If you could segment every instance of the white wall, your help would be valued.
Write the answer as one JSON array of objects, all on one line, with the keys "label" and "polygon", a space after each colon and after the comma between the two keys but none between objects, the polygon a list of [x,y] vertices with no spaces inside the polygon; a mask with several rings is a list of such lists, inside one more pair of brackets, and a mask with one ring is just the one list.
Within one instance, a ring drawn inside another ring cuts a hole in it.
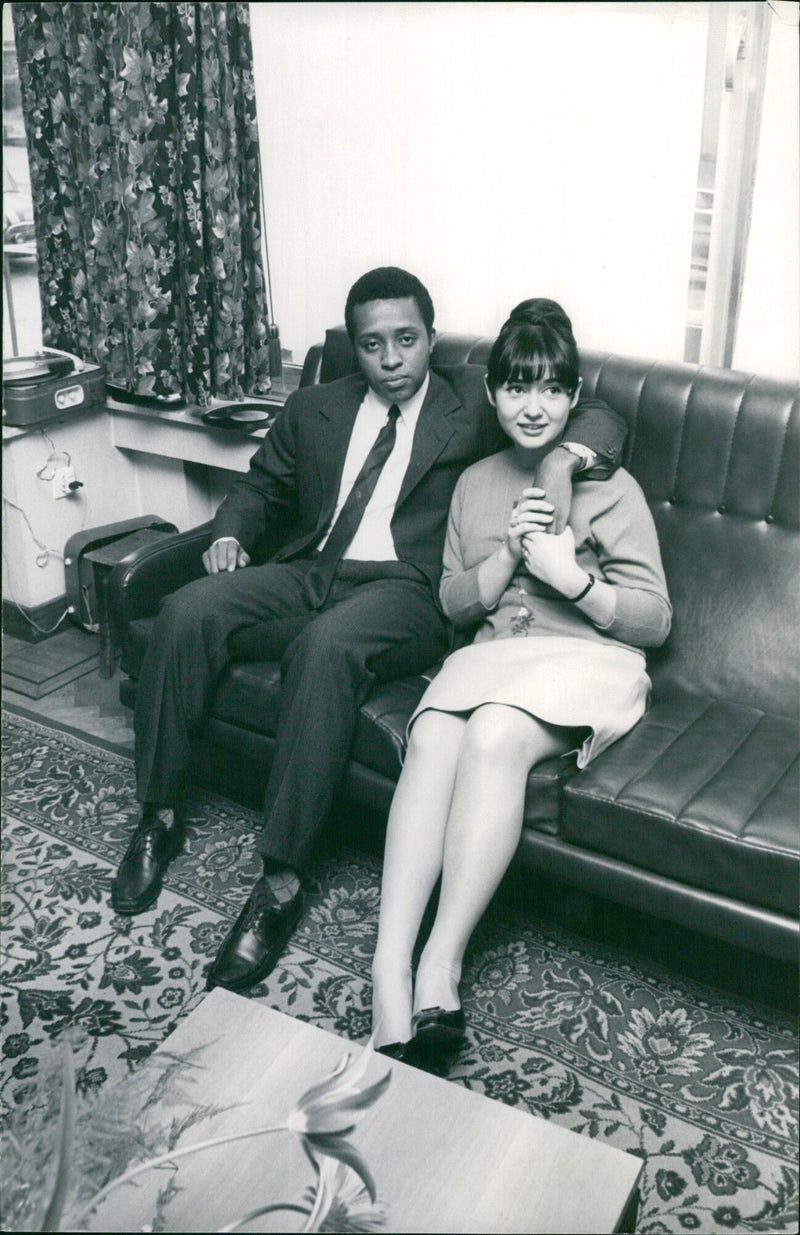
[{"label": "white wall", "polygon": [[[210,517],[213,509],[197,482],[186,473],[182,460],[118,449],[112,442],[112,420],[104,410],[45,426],[56,450],[69,452],[77,479],[85,486],[68,498],[53,500],[51,484],[37,477],[52,449],[40,431],[35,429],[16,435],[5,430],[3,446],[3,496],[16,505],[3,504],[3,599],[31,609],[65,595],[64,565],[60,556],[67,541],[74,533],[147,514],[156,514],[184,530]],[[43,556],[38,542],[54,552],[39,563]]]},{"label": "white wall", "polygon": [[560,300],[572,315],[580,344],[680,360],[683,353],[691,241],[704,87],[707,8],[706,4],[466,3],[262,3],[251,6],[260,131],[275,305],[284,344],[300,354],[342,316],[346,290],[358,275],[375,264],[400,264],[419,274],[432,292],[441,329],[494,333],[513,303],[529,295],[548,295]]}]

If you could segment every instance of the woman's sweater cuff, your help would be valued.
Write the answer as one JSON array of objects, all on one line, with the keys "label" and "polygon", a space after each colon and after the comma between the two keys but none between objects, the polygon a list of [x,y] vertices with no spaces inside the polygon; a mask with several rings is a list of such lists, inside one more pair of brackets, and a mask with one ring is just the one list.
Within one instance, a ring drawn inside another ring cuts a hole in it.
[{"label": "woman's sweater cuff", "polygon": [[443,579],[440,591],[440,598],[445,614],[457,626],[473,624],[482,620],[499,602],[489,607],[483,601],[480,594],[479,573],[481,562],[463,572]]},{"label": "woman's sweater cuff", "polygon": [[597,628],[619,641],[636,647],[653,647],[662,645],[669,632],[671,623],[671,607],[663,598],[643,589],[627,588],[616,588],[616,612],[608,626]]}]

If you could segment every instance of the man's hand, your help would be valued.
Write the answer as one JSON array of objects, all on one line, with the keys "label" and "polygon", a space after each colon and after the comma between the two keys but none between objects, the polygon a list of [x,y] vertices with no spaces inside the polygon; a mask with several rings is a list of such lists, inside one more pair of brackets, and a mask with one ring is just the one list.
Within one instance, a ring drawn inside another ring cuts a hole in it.
[{"label": "man's hand", "polygon": [[558,447],[547,454],[539,466],[536,476],[536,485],[545,491],[548,500],[554,508],[554,518],[546,530],[551,534],[560,535],[567,525],[572,501],[572,478],[574,473],[580,469],[581,461],[577,456],[562,448]]},{"label": "man's hand", "polygon": [[207,573],[212,574],[223,572],[230,572],[248,565],[251,558],[234,537],[225,537],[215,541],[202,555],[203,565]]}]

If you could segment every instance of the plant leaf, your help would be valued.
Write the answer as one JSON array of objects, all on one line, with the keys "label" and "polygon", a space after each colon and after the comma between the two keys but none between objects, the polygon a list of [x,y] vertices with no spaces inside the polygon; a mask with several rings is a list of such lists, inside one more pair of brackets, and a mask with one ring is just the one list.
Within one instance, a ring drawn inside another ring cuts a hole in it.
[{"label": "plant leaf", "polygon": [[62,1064],[62,1087],[56,1155],[56,1169],[52,1193],[44,1214],[41,1230],[45,1232],[59,1231],[67,1197],[74,1146],[75,1120],[75,1088],[74,1061],[70,1042],[65,1038],[63,1045]]}]

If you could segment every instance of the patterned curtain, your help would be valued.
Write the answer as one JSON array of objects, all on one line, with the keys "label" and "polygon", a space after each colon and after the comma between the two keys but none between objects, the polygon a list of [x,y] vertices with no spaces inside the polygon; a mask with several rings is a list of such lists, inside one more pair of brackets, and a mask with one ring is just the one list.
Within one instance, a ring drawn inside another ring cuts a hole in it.
[{"label": "patterned curtain", "polygon": [[45,343],[101,363],[108,381],[138,394],[162,397],[177,394],[204,406],[211,396],[232,399],[269,390],[268,317],[261,244],[260,175],[248,5],[244,3],[14,3],[13,10],[31,174]]}]

